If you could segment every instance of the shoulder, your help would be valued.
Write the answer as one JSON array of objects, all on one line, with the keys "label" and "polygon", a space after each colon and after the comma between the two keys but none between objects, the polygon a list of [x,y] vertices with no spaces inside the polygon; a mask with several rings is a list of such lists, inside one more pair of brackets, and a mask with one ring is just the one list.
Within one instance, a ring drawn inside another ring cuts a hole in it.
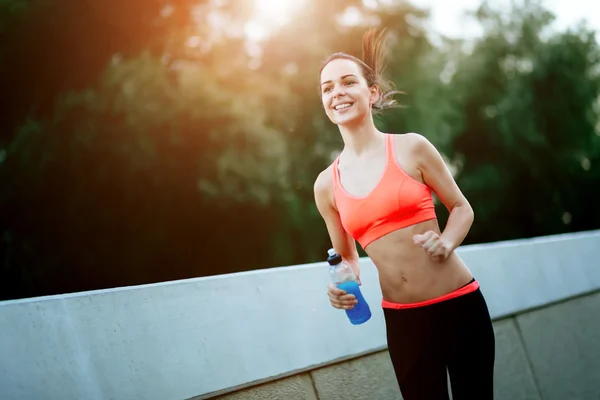
[{"label": "shoulder", "polygon": [[319,173],[314,182],[314,188],[315,192],[319,191],[320,192],[326,190],[330,190],[333,183],[333,163],[325,169]]},{"label": "shoulder", "polygon": [[314,182],[313,189],[316,202],[319,209],[328,204],[332,205],[333,187],[333,162],[325,169],[319,173]]},{"label": "shoulder", "polygon": [[396,147],[402,147],[406,149],[414,150],[425,149],[423,148],[433,147],[432,143],[423,135],[418,133],[412,132],[407,133],[397,134],[392,134],[393,140]]},{"label": "shoulder", "polygon": [[414,160],[416,164],[426,163],[432,158],[438,158],[439,153],[433,144],[424,135],[413,132],[400,134],[394,134],[393,137],[394,147],[397,153],[400,152]]}]

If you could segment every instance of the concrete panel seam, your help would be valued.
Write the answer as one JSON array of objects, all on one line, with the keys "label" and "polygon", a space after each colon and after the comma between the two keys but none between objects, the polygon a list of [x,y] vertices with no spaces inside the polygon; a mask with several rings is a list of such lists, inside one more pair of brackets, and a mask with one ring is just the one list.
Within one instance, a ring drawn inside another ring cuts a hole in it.
[{"label": "concrete panel seam", "polygon": [[310,370],[312,371],[308,371],[308,375],[312,386],[314,397],[315,395],[315,399],[320,400],[320,398],[313,376],[313,371],[315,370]]},{"label": "concrete panel seam", "polygon": [[512,322],[514,323],[518,338],[522,346],[527,364],[528,367],[531,373],[535,388],[541,400],[545,400],[542,393],[535,370],[531,361],[529,354],[528,348],[525,342],[519,322],[515,317],[511,317]]},{"label": "concrete panel seam", "polygon": [[98,371],[89,358],[84,356],[87,353],[83,350],[90,347],[88,346],[84,346],[81,342],[82,337],[81,337],[72,313],[65,300],[63,298],[59,303],[65,319],[65,324],[72,333],[73,338],[72,342],[77,351],[75,357],[75,361],[80,371],[88,380],[88,394],[93,396],[94,399],[100,400],[104,398],[104,394],[101,386],[98,381]]},{"label": "concrete panel seam", "polygon": [[246,389],[286,378],[304,373],[309,373],[312,371],[322,368],[338,364],[347,362],[351,360],[360,358],[387,350],[387,344],[384,346],[379,346],[369,350],[338,358],[326,362],[309,365],[309,366],[292,370],[283,373],[252,381],[220,390],[206,393],[188,398],[185,400],[202,400],[240,391]]}]

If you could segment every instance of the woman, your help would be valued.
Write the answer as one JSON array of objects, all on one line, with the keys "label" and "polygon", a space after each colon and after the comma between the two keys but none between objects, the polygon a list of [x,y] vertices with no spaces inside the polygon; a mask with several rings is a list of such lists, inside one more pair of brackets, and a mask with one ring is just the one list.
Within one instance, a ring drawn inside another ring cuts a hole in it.
[{"label": "woman", "polygon": [[[454,400],[471,399],[485,400],[493,398],[493,374],[495,354],[495,338],[487,306],[478,284],[467,267],[454,251],[465,238],[474,219],[473,210],[450,174],[437,150],[426,138],[418,134],[384,134],[375,127],[372,114],[396,105],[391,97],[394,93],[381,77],[381,52],[383,32],[377,35],[372,30],[363,37],[363,61],[345,53],[335,53],[325,60],[320,73],[320,87],[323,106],[329,119],[338,126],[344,143],[343,150],[337,159],[317,177],[314,187],[316,205],[324,220],[334,248],[353,268],[359,277],[359,258],[355,242],[359,242],[378,270],[383,298],[382,303],[386,326],[389,353],[404,400],[448,399],[447,370],[449,375]],[[332,306],[339,309],[351,309],[356,302],[355,297],[330,285],[328,292]],[[438,226],[432,198],[432,190],[451,212],[443,233]]]}]

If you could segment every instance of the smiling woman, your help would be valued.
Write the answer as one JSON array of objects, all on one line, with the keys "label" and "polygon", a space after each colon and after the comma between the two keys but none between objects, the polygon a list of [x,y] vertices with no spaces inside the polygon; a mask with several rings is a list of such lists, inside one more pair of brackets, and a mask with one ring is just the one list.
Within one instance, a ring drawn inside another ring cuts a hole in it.
[{"label": "smiling woman", "polygon": [[[472,208],[456,183],[435,147],[423,136],[415,133],[399,134],[380,132],[374,124],[373,114],[395,106],[393,84],[382,78],[384,33],[369,30],[362,39],[363,57],[359,58],[345,53],[334,53],[325,59],[320,70],[321,101],[327,116],[338,127],[344,146],[338,157],[317,176],[314,185],[315,203],[324,221],[333,247],[360,277],[357,241],[378,270],[389,355],[404,400],[449,399],[447,378],[450,374],[453,399],[493,399],[493,377],[495,354],[495,337],[486,303],[477,281],[455,250],[462,242],[470,229],[474,216]],[[355,296],[333,285],[328,290],[331,306],[350,311],[357,303]],[[440,231],[432,196],[434,192],[451,213],[444,230]]]},{"label": "smiling woman", "polygon": [[253,0],[254,6],[254,10],[251,18],[245,26],[245,32],[248,37],[253,40],[260,40],[268,36],[272,31],[289,22],[295,12],[305,4],[305,0]]}]

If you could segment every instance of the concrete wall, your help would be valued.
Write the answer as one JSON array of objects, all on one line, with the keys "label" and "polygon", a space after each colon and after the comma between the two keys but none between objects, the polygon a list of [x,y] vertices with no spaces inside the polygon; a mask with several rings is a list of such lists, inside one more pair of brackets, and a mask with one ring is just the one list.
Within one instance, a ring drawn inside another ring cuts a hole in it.
[{"label": "concrete wall", "polygon": [[[329,307],[326,295],[327,278],[326,263],[319,263],[141,286],[20,300],[0,303],[0,399],[110,399],[179,400],[224,395],[220,399],[400,399],[385,346],[385,333],[376,269],[366,258],[362,263],[363,292],[373,311],[373,318],[363,326],[350,326],[343,312]],[[496,378],[498,399],[600,399],[600,303],[600,263],[595,253],[600,246],[600,231],[464,247],[457,250],[480,282],[495,322],[498,352]]]},{"label": "concrete wall", "polygon": [[[593,294],[508,318],[497,320],[494,324],[496,339],[496,350],[495,399],[500,400],[600,400],[600,292]],[[313,370],[294,376],[214,398],[214,400],[268,400],[272,399],[327,400],[361,399],[394,400],[402,399],[392,371],[392,367],[387,350]]]}]

